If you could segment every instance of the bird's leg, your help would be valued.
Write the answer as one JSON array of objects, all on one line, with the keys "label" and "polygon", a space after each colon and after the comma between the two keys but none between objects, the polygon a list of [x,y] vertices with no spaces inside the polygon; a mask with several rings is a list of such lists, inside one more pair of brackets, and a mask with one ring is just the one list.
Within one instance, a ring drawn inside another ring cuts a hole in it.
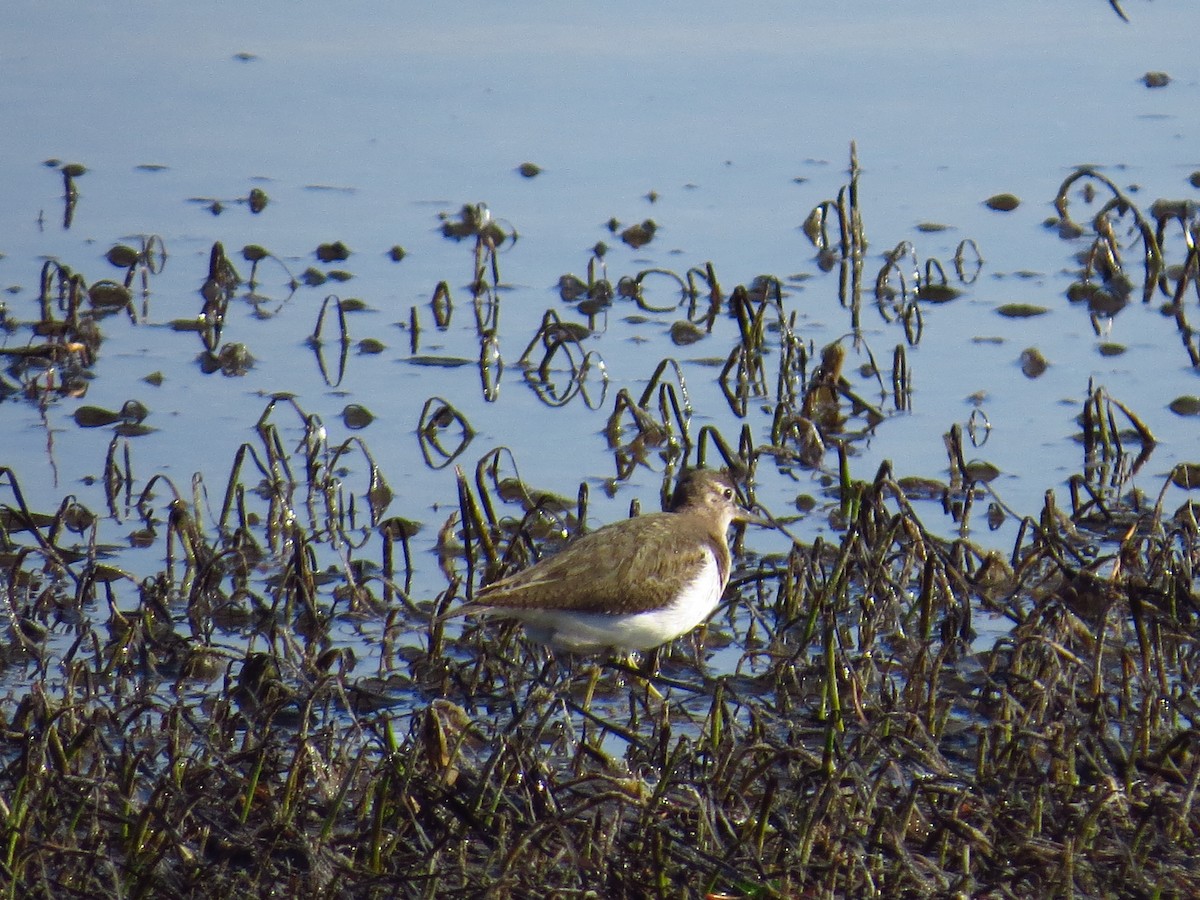
[{"label": "bird's leg", "polygon": [[702,635],[706,630],[702,628],[693,632],[690,637],[689,644],[693,652],[696,670],[702,681],[707,680],[707,666],[704,655]]},{"label": "bird's leg", "polygon": [[542,666],[538,675],[534,681],[534,685],[539,685],[548,689],[559,677],[550,678],[552,670],[556,676],[560,676],[558,663],[553,653],[547,653],[546,659]]},{"label": "bird's leg", "polygon": [[[639,670],[643,678],[647,680],[657,677],[659,673],[659,662],[660,648],[654,648],[648,652],[644,660],[640,663]],[[635,658],[632,654],[630,658],[631,663],[636,662]]]},{"label": "bird's leg", "polygon": [[585,712],[589,712],[596,688],[600,678],[602,668],[599,663],[594,662],[587,666],[588,680],[583,699],[582,708]]},{"label": "bird's leg", "polygon": [[645,687],[648,698],[658,701],[664,701],[664,696],[655,686],[653,682],[659,675],[659,664],[660,648],[654,648],[648,652],[644,660],[642,660],[638,669],[640,678]]},{"label": "bird's leg", "polygon": [[658,668],[659,650],[656,648],[648,653],[644,660],[640,660],[637,652],[630,652],[622,658],[614,657],[608,661],[608,665],[619,671],[633,676],[636,681],[645,687],[648,698],[656,700],[664,699],[663,695],[657,690],[652,681],[658,678]]}]

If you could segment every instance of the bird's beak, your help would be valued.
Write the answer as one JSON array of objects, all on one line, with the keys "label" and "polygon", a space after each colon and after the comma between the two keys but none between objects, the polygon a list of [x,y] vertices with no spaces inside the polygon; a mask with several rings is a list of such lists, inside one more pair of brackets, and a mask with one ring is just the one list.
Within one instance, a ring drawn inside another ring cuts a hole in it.
[{"label": "bird's beak", "polygon": [[766,527],[773,527],[773,522],[746,509],[739,507],[732,521],[741,524],[751,524]]}]

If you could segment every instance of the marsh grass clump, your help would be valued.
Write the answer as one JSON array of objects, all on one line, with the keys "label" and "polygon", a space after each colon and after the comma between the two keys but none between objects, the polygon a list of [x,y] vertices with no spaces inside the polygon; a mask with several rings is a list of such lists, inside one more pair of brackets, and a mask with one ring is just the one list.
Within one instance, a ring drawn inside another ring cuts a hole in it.
[{"label": "marsh grass clump", "polygon": [[[598,891],[608,896],[676,895],[683,890],[767,895],[1009,891],[1014,895],[1103,894],[1113,882],[1144,893],[1196,890],[1193,794],[1199,777],[1189,688],[1199,664],[1194,510],[1148,516],[1128,508],[1045,509],[1007,559],[931,535],[886,465],[871,482],[847,484],[854,496],[840,543],[795,544],[787,556],[744,561],[729,602],[702,633],[660,651],[656,676],[609,663],[589,677],[565,659],[549,663],[513,629],[471,627],[402,649],[383,635],[377,672],[364,675],[332,641],[339,617],[379,607],[356,565],[325,595],[311,560],[319,537],[282,515],[212,535],[178,499],[169,528],[188,561],[129,592],[121,573],[69,552],[68,535],[85,535],[95,522],[67,508],[49,519],[17,507],[4,520],[5,534],[27,547],[11,565],[15,616],[4,646],[5,666],[24,669],[27,690],[4,700],[0,746],[5,868],[21,896],[106,894],[207,896],[268,890],[368,896]],[[523,526],[462,546],[460,557],[509,558],[544,504],[531,495]],[[267,596],[239,575],[272,548],[282,563]],[[483,536],[496,506],[464,482],[463,514]],[[978,627],[998,618],[1012,627],[988,647],[977,644]],[[404,602],[388,616],[388,631],[428,616]],[[736,661],[714,671],[711,653],[735,647]],[[1097,559],[1088,550],[1097,539],[1113,549]]]}]

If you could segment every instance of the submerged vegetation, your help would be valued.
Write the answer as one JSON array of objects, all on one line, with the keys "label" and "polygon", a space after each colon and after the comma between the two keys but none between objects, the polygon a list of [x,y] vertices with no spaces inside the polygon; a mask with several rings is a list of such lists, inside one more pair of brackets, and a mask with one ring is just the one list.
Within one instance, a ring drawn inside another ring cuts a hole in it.
[{"label": "submerged vegetation", "polygon": [[[0,651],[0,887],[9,896],[588,896],[1170,896],[1200,892],[1200,748],[1195,687],[1200,670],[1198,505],[1169,499],[1200,484],[1195,464],[1175,464],[1151,497],[1130,487],[1157,444],[1135,409],[1097,383],[1077,412],[1082,460],[1061,498],[1049,484],[1040,510],[1014,511],[991,485],[996,468],[966,455],[989,425],[980,411],[945,433],[947,481],[933,481],[890,464],[855,472],[854,446],[908,408],[926,308],[968,294],[984,262],[969,238],[945,264],[904,241],[870,268],[856,158],[845,186],[805,220],[819,272],[834,272],[849,336],[818,349],[802,336],[786,279],[765,276],[725,291],[714,262],[679,273],[654,267],[610,280],[601,243],[582,277],[563,275],[558,290],[571,315],[548,309],[515,365],[548,409],[579,399],[608,415],[602,435],[617,460],[613,487],[649,464],[661,472],[664,496],[683,465],[728,466],[752,497],[764,473],[818,473],[823,493],[774,518],[785,535],[816,507],[836,526],[836,538],[788,539],[782,552],[743,547],[725,602],[711,622],[635,669],[621,661],[547,660],[514,629],[446,621],[439,615],[481,585],[558,547],[589,522],[590,483],[563,499],[518,476],[521,461],[503,446],[478,453],[468,415],[441,396],[425,400],[415,432],[425,467],[458,469],[435,538],[441,589],[426,592],[412,544],[419,530],[362,437],[335,438],[299,397],[267,397],[252,441],[184,486],[162,474],[140,481],[130,447],[151,424],[145,406],[77,409],[78,426],[113,429],[101,480],[107,509],[94,511],[70,494],[53,510],[31,507],[15,460],[0,469],[0,575],[6,621]],[[1195,207],[1161,200],[1144,210],[1101,172],[1081,168],[1063,182],[1049,228],[1077,249],[1070,301],[1084,305],[1096,329],[1124,304],[1160,302],[1192,367],[1200,368],[1200,346],[1188,315],[1200,294]],[[54,261],[42,269],[36,319],[7,313],[3,393],[42,407],[80,394],[97,375],[103,315],[132,316],[167,256],[160,239],[109,252],[124,279],[92,281]],[[421,355],[422,318],[444,328],[457,302],[445,280],[406,321],[413,365],[477,367],[484,401],[496,403],[505,365],[500,348],[501,251],[519,236],[481,204],[441,218],[443,235],[471,247],[470,298],[479,358]],[[642,393],[616,389],[592,336],[596,316],[618,303],[666,326],[675,346],[728,339],[709,368],[740,430],[725,434],[694,401],[681,364],[657,360]],[[201,338],[200,368],[236,376],[255,364],[248,346],[222,341],[229,303],[246,301],[266,320],[279,305],[255,291],[260,267],[280,261],[261,247],[244,248],[249,278],[214,244],[196,318],[171,323]],[[309,340],[327,385],[341,385],[352,346],[347,301],[328,297]],[[159,553],[155,572],[137,579],[101,536],[106,523],[132,528],[131,545]],[[866,341],[860,318],[873,308],[896,344],[885,357]],[[1019,522],[1007,551],[979,545],[971,532]],[[657,226],[652,220],[611,231],[633,247],[654,240]],[[347,404],[341,423],[354,432],[372,421],[366,406]],[[348,263],[351,250],[339,241],[317,250],[322,265]],[[1072,220],[1070,201],[1086,204],[1088,222]]]}]

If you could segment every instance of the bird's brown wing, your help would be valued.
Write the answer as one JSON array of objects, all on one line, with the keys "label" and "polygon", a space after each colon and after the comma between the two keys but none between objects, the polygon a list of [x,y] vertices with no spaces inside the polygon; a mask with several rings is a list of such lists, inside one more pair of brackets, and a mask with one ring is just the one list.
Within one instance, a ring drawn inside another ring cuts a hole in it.
[{"label": "bird's brown wing", "polygon": [[714,535],[704,522],[680,514],[657,513],[610,525],[582,537],[556,555],[514,575],[480,589],[469,606],[508,609],[548,606],[582,612],[631,613],[659,607],[667,603],[702,565],[709,553],[716,554],[723,575],[727,568],[724,537]]}]

